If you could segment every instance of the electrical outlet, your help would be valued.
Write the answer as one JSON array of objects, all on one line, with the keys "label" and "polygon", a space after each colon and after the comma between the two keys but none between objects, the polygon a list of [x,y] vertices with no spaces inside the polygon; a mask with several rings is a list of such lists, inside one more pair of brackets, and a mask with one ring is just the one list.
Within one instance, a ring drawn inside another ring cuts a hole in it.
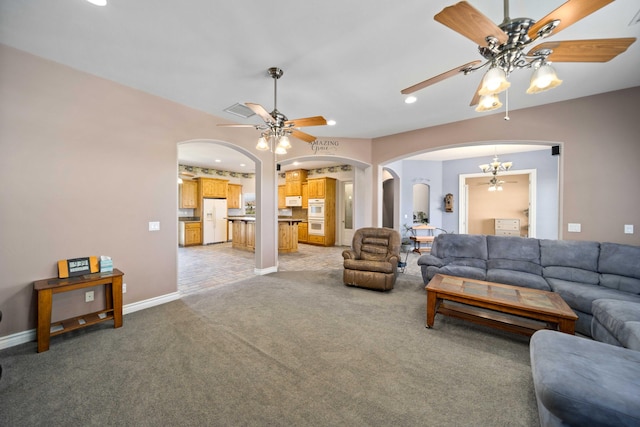
[{"label": "electrical outlet", "polygon": [[634,232],[634,225],[632,224],[625,224],[624,227],[624,233],[627,234],[633,234]]},{"label": "electrical outlet", "polygon": [[153,221],[148,223],[149,229],[149,231],[159,231],[160,229],[160,222],[158,221]]},{"label": "electrical outlet", "polygon": [[123,283],[122,288],[122,292],[125,293],[127,292],[127,284],[125,283]]},{"label": "electrical outlet", "polygon": [[85,302],[90,302],[94,301],[94,291],[87,291],[85,294]]}]

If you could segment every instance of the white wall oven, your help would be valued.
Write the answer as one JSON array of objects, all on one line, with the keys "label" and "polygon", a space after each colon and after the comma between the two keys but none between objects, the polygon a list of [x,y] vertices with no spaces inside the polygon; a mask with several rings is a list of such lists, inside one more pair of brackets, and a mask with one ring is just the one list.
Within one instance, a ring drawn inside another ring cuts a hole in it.
[{"label": "white wall oven", "polygon": [[308,218],[308,234],[311,235],[324,236],[325,230],[325,223],[324,219],[314,219]]},{"label": "white wall oven", "polygon": [[325,203],[324,199],[308,199],[308,211],[307,215],[309,220],[314,219],[324,219],[325,215]]}]

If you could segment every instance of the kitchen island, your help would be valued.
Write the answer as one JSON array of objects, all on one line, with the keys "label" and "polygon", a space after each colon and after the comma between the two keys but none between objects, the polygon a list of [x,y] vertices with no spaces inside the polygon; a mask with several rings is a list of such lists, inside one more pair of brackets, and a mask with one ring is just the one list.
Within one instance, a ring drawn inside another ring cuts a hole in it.
[{"label": "kitchen island", "polygon": [[[256,218],[249,216],[233,216],[225,218],[232,223],[232,248],[255,251],[255,224]],[[298,251],[298,223],[302,221],[301,219],[285,218],[278,218],[278,253],[289,253]]]}]

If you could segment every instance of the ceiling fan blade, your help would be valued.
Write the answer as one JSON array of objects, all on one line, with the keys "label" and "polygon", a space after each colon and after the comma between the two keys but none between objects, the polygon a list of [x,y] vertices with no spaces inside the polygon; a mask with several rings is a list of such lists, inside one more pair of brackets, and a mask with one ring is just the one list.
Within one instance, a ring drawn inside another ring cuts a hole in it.
[{"label": "ceiling fan blade", "polygon": [[246,124],[217,124],[217,126],[224,127],[256,127],[256,125]]},{"label": "ceiling fan blade", "polygon": [[275,120],[266,109],[259,104],[246,102],[245,105],[248,107],[255,113],[262,118],[265,122],[270,123],[275,123]]},{"label": "ceiling fan blade", "polygon": [[321,116],[313,116],[315,117],[310,117],[291,120],[286,121],[284,125],[290,125],[293,127],[302,127],[313,126],[326,125],[327,123],[326,119]]},{"label": "ceiling fan blade", "polygon": [[481,78],[478,86],[471,101],[470,106],[474,106],[478,104],[480,99],[480,97],[479,90],[481,89],[483,81],[483,78]]},{"label": "ceiling fan blade", "polygon": [[614,1],[615,0],[569,0],[543,18],[539,20],[529,28],[528,35],[531,39],[538,38],[537,33],[547,24],[554,20],[560,20],[559,25],[553,30],[552,34],[554,35],[576,22]]},{"label": "ceiling fan blade", "polygon": [[487,46],[486,36],[492,36],[499,40],[499,44],[507,42],[508,38],[507,34],[487,17],[464,0],[452,6],[446,7],[440,12],[434,16],[435,20],[473,41],[480,46]]},{"label": "ceiling fan blade", "polygon": [[451,77],[455,76],[459,73],[480,63],[482,61],[476,60],[460,66],[431,78],[404,89],[400,92],[403,94],[410,94],[417,91]]},{"label": "ceiling fan blade", "polygon": [[296,129],[292,129],[294,130],[291,130],[291,135],[306,142],[310,143],[316,140],[317,138],[313,136],[303,132]]},{"label": "ceiling fan blade", "polygon": [[542,49],[550,49],[553,51],[547,58],[553,62],[606,62],[625,52],[630,45],[635,42],[636,38],[615,38],[610,39],[577,40],[569,41],[547,42],[540,44],[529,51],[528,56]]}]

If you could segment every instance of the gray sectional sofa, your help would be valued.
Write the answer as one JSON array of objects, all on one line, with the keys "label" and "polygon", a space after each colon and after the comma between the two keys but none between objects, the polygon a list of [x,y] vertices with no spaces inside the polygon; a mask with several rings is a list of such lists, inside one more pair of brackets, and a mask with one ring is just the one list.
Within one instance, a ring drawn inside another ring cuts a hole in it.
[{"label": "gray sectional sofa", "polygon": [[578,426],[585,425],[640,426],[640,247],[620,244],[579,241],[565,241],[499,236],[441,234],[435,238],[430,254],[422,255],[418,260],[425,285],[438,273],[558,292],[579,317],[575,331],[592,339],[546,330],[536,332],[532,337],[530,347],[532,371],[541,426]]},{"label": "gray sectional sofa", "polygon": [[425,285],[438,273],[557,292],[577,314],[576,331],[592,338],[593,302],[600,299],[628,301],[640,304],[640,247],[620,244],[583,241],[568,241],[485,235],[441,234],[436,237],[430,253],[421,256],[418,260]]}]

